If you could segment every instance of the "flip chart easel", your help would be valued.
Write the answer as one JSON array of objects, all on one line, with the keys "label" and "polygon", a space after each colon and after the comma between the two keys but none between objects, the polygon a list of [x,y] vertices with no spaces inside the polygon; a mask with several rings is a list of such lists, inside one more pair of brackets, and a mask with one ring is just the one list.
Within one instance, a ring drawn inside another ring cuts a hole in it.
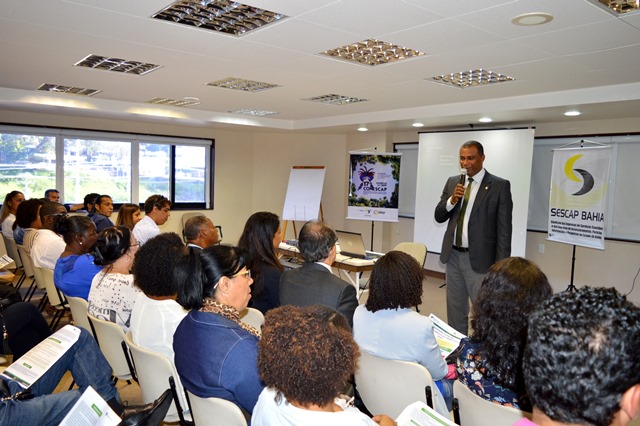
[{"label": "flip chart easel", "polygon": [[321,199],[325,173],[325,166],[293,166],[291,169],[282,217],[283,221],[283,228],[282,235],[285,239],[288,220],[292,221],[294,230],[294,237],[297,238],[296,220],[300,221],[317,220],[319,218],[324,221]]}]

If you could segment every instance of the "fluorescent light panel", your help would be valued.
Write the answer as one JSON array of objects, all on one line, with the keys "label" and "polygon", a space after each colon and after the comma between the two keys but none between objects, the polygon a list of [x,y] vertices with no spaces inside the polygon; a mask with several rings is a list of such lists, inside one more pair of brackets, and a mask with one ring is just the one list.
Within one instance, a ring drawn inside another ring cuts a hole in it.
[{"label": "fluorescent light panel", "polygon": [[367,99],[363,99],[334,94],[311,97],[302,100],[316,102],[332,105],[340,105],[351,104],[360,102],[369,101]]},{"label": "fluorescent light panel", "polygon": [[285,18],[288,16],[282,14],[232,1],[222,0],[200,0],[196,1],[177,1],[151,17],[153,18],[222,33],[240,36]]},{"label": "fluorescent light panel", "polygon": [[460,88],[473,87],[510,81],[516,80],[514,78],[506,75],[483,69],[478,69],[476,70],[463,71],[444,75],[437,76],[430,78],[435,82]]},{"label": "fluorescent light panel", "polygon": [[264,116],[278,114],[278,112],[261,110],[249,108],[243,108],[245,109],[241,109],[232,111],[228,111],[228,112],[236,114],[240,114],[254,116]]},{"label": "fluorescent light panel", "polygon": [[85,96],[92,96],[96,94],[101,92],[101,90],[83,88],[68,86],[59,85],[53,84],[43,84],[35,90],[42,91],[53,92]]},{"label": "fluorescent light panel", "polygon": [[243,91],[250,92],[256,92],[271,89],[279,86],[279,85],[270,83],[260,82],[249,80],[232,77],[208,83],[207,85],[211,86],[224,88]]},{"label": "fluorescent light panel", "polygon": [[143,62],[114,58],[92,54],[73,65],[77,66],[116,72],[128,74],[140,75],[144,75],[160,68],[162,66]]},{"label": "fluorescent light panel", "polygon": [[334,58],[366,65],[373,66],[394,62],[409,58],[425,55],[425,53],[421,52],[382,41],[373,39],[367,39],[362,41],[321,52],[321,54]]},{"label": "fluorescent light panel", "polygon": [[640,0],[590,0],[593,2],[604,6],[616,14],[620,15],[640,10]]},{"label": "fluorescent light panel", "polygon": [[196,98],[184,98],[179,100],[175,99],[157,97],[144,102],[147,103],[161,105],[166,105],[180,107],[187,107],[197,105],[201,102]]}]

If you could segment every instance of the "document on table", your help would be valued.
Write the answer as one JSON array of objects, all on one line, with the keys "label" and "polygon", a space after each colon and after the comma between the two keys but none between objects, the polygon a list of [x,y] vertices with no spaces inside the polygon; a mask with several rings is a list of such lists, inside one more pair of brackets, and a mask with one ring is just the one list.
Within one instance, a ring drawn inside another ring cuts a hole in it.
[{"label": "document on table", "polygon": [[55,333],[40,343],[8,367],[2,374],[6,378],[17,381],[24,389],[28,388],[51,368],[71,347],[78,340],[80,333],[80,329],[71,325],[66,325]]},{"label": "document on table", "polygon": [[86,425],[99,426],[116,426],[121,422],[121,418],[113,411],[105,400],[90,386],[85,391],[80,398],[58,426],[82,426]]},{"label": "document on table", "polygon": [[434,325],[434,334],[441,351],[442,356],[445,358],[460,345],[460,340],[466,336],[454,329],[439,318],[435,314],[430,314],[429,317]]},{"label": "document on table", "polygon": [[423,402],[419,401],[416,401],[405,408],[396,420],[398,426],[457,426],[454,422],[439,414]]}]

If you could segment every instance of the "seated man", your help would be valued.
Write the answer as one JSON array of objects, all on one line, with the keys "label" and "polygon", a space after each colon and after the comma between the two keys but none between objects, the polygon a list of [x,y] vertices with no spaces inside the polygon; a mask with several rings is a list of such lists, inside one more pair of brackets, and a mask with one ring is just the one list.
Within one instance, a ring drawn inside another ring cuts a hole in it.
[{"label": "seated man", "polygon": [[136,224],[133,230],[133,235],[138,243],[142,245],[149,239],[161,233],[159,226],[167,222],[170,216],[171,201],[162,195],[156,194],[148,197],[144,204],[145,217]]},{"label": "seated man", "polygon": [[184,228],[184,235],[187,242],[187,246],[196,248],[197,249],[203,249],[219,243],[219,238],[218,231],[210,219],[203,215],[200,215],[189,218],[186,222]]},{"label": "seated man", "polygon": [[358,304],[355,287],[346,282],[333,274],[331,268],[336,256],[336,246],[337,238],[334,231],[328,226],[322,223],[309,221],[301,229],[299,236],[298,247],[305,262],[301,267],[283,272],[280,281],[280,305],[287,305],[304,306],[321,304],[335,309],[346,317],[351,328],[353,324],[353,317],[354,311]]},{"label": "seated man", "polygon": [[[44,200],[53,202],[57,203],[61,203],[59,190],[55,189],[47,189],[44,194]],[[82,204],[64,204],[65,209],[70,212],[74,212],[82,209],[85,206]]]},{"label": "seated man", "polygon": [[40,217],[43,228],[38,230],[31,248],[31,256],[34,266],[44,268],[55,269],[56,262],[65,249],[66,245],[62,237],[53,230],[57,218],[66,214],[66,210],[62,204],[51,202],[45,202],[40,211]]},{"label": "seated man", "polygon": [[531,425],[560,426],[565,425],[624,426],[640,416],[640,309],[612,288],[595,288],[583,287],[574,292],[559,293],[547,300],[529,319],[528,337],[524,357],[524,377],[529,396],[534,406],[532,422],[526,419],[519,421],[516,425]]},{"label": "seated man", "polygon": [[[110,379],[111,368],[97,346],[94,338],[82,328],[79,338],[67,352],[41,377],[29,388],[33,397],[29,399],[21,399],[20,394],[23,390],[17,382],[4,377],[0,378],[0,424],[58,425],[77,401],[88,386],[92,386],[96,391],[123,420],[122,425],[160,424],[171,404],[171,393],[169,389],[153,403],[142,406],[124,407],[119,401],[116,388]],[[51,394],[67,370],[70,371],[79,389]]]}]

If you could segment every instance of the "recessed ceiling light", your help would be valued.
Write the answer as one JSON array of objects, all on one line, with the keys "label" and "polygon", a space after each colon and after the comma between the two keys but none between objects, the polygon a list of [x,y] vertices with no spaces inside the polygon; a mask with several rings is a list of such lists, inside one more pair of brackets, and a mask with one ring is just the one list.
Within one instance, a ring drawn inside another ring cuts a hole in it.
[{"label": "recessed ceiling light", "polygon": [[93,89],[82,88],[70,86],[65,86],[53,84],[43,84],[35,90],[61,93],[78,95],[87,96],[92,96],[96,94],[101,92],[101,90]]},{"label": "recessed ceiling light", "polygon": [[581,112],[577,110],[569,110],[564,113],[565,116],[574,117],[572,116],[577,116],[581,115]]},{"label": "recessed ceiling light", "polygon": [[492,84],[516,80],[512,77],[484,69],[477,69],[447,74],[433,77],[426,80],[432,80],[439,83],[460,88],[475,87],[488,84]]},{"label": "recessed ceiling light", "polygon": [[374,39],[367,39],[362,41],[343,46],[319,53],[335,58],[367,65],[374,66],[394,62],[404,59],[426,55],[425,53],[386,42]]},{"label": "recessed ceiling light", "polygon": [[251,108],[246,108],[242,109],[229,111],[228,112],[236,114],[240,114],[254,116],[264,116],[278,114],[278,112],[272,111],[262,110]]},{"label": "recessed ceiling light", "polygon": [[199,98],[190,97],[186,97],[181,99],[176,99],[156,97],[156,98],[151,99],[144,102],[153,104],[174,106],[179,107],[185,107],[192,106],[200,104]]},{"label": "recessed ceiling light", "polygon": [[523,26],[533,26],[542,25],[552,21],[554,18],[553,16],[547,13],[541,12],[535,12],[533,13],[527,13],[516,16],[511,21],[514,25]]},{"label": "recessed ceiling light", "polygon": [[341,105],[352,104],[360,102],[369,101],[366,99],[356,98],[342,95],[332,94],[317,96],[310,98],[302,99],[302,100],[322,103],[332,105]]},{"label": "recessed ceiling light", "polygon": [[287,17],[283,14],[240,3],[227,0],[212,0],[190,1],[177,0],[166,8],[151,17],[170,22],[223,33],[241,36]]},{"label": "recessed ceiling light", "polygon": [[477,120],[480,122],[485,123],[489,123],[493,121],[492,118],[488,117],[482,117]]},{"label": "recessed ceiling light", "polygon": [[357,128],[357,131],[362,132],[367,132],[368,130],[368,128],[364,126],[361,126]]},{"label": "recessed ceiling light", "polygon": [[250,92],[257,92],[278,87],[280,85],[269,83],[249,80],[233,77],[229,77],[224,79],[208,83],[206,84],[209,86],[219,87],[224,88],[243,91]]},{"label": "recessed ceiling light", "polygon": [[613,14],[617,16],[627,13],[633,12],[637,12],[640,8],[640,1],[636,0],[589,0],[592,2],[604,8]]},{"label": "recessed ceiling light", "polygon": [[424,124],[420,122],[415,122],[411,125],[414,127],[419,128],[424,126]]},{"label": "recessed ceiling light", "polygon": [[145,75],[162,67],[159,65],[137,61],[113,58],[91,54],[87,56],[75,64],[73,65],[77,66],[122,73],[138,75]]}]

